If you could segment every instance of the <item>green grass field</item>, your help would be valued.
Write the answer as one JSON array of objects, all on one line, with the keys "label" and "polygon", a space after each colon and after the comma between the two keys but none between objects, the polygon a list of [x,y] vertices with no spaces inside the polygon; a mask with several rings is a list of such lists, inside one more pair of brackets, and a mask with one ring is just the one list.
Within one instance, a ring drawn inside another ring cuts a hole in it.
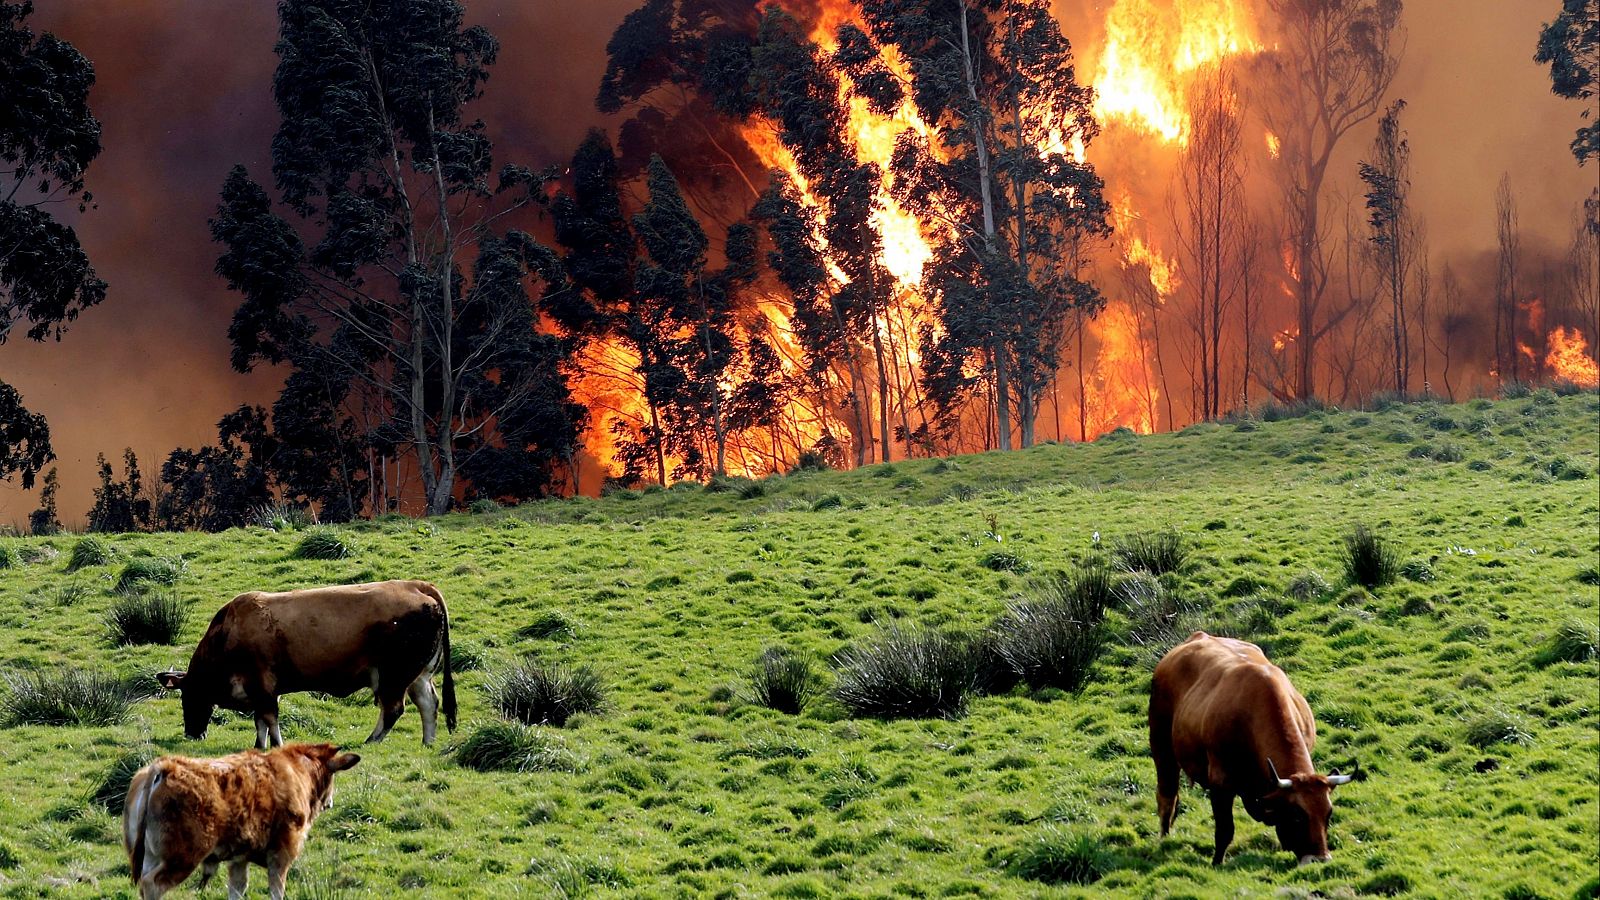
[{"label": "green grass field", "polygon": [[[695,485],[419,521],[392,519],[339,529],[354,551],[338,561],[296,559],[299,532],[108,536],[111,562],[67,571],[78,536],[0,540],[0,672],[85,670],[138,679],[186,660],[214,610],[238,592],[395,578],[431,579],[449,600],[458,658],[483,664],[459,676],[463,728],[425,750],[414,711],[339,782],[334,808],[318,820],[290,883],[290,896],[634,897],[1243,896],[1593,897],[1596,893],[1600,677],[1593,652],[1600,597],[1596,395],[1541,392],[1520,399],[1312,414],[1284,421],[1202,425],[1150,438],[1115,433],[1095,443],[792,475],[710,492]],[[1191,549],[1185,568],[1163,579],[1207,627],[1257,640],[1306,695],[1319,721],[1318,770],[1359,763],[1365,778],[1336,791],[1331,863],[1297,869],[1268,829],[1238,811],[1239,833],[1224,865],[1211,868],[1212,815],[1198,789],[1188,787],[1173,837],[1159,842],[1144,719],[1154,651],[1128,642],[1121,613],[1106,620],[1115,637],[1079,694],[1048,690],[979,697],[955,720],[856,720],[826,697],[793,717],[744,701],[743,675],[768,645],[811,654],[827,677],[832,656],[893,620],[944,629],[984,629],[1033,580],[1105,555],[1118,537],[1176,528]],[[93,797],[120,759],[141,752],[219,755],[251,746],[254,726],[231,714],[198,743],[183,740],[176,696],[139,701],[123,723],[101,727],[0,724],[0,897],[132,897],[116,818]],[[488,675],[526,656],[594,667],[607,687],[605,708],[550,730],[541,772],[479,772],[458,764],[452,748],[497,717],[481,691]],[[145,555],[182,561],[153,569],[190,610],[176,645],[112,646],[105,619],[126,566]],[[369,697],[286,697],[284,738],[358,743],[376,720]],[[1341,537],[1363,523],[1397,549],[1409,576],[1369,592],[1344,580]]]}]

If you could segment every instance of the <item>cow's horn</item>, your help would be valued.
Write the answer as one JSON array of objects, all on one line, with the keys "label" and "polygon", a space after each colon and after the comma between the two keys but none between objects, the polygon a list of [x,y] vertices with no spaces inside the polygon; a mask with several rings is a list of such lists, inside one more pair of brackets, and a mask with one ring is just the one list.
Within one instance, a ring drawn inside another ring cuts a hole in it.
[{"label": "cow's horn", "polygon": [[1272,778],[1276,781],[1280,789],[1288,789],[1293,786],[1291,781],[1280,777],[1270,756],[1267,761]]},{"label": "cow's horn", "polygon": [[1354,780],[1354,774],[1344,775],[1338,774],[1335,770],[1327,776],[1327,781],[1330,786],[1335,787],[1347,784]]}]

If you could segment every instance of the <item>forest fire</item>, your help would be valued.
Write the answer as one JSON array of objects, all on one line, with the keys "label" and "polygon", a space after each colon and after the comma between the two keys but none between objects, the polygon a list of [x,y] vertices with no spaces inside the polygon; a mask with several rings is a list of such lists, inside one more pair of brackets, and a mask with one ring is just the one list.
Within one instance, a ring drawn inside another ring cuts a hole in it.
[{"label": "forest fire", "polygon": [[1588,343],[1579,330],[1558,326],[1547,337],[1548,352],[1544,359],[1545,365],[1552,377],[1570,382],[1580,387],[1591,388],[1600,386],[1600,366],[1589,352]]}]

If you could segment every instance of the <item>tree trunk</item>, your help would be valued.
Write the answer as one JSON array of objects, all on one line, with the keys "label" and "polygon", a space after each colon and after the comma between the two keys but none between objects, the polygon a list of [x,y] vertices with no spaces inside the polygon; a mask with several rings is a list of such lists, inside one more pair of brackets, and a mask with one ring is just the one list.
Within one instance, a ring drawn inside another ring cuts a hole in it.
[{"label": "tree trunk", "polygon": [[[996,231],[995,203],[992,194],[991,164],[981,118],[977,116],[979,101],[977,89],[977,76],[973,66],[967,17],[967,1],[963,0],[960,7],[960,26],[965,80],[972,105],[968,119],[974,138],[979,174],[980,198],[984,229],[984,265],[988,266],[993,256]],[[997,335],[990,348],[991,360],[996,372],[995,404],[998,445],[1001,450],[1011,450],[1008,381],[1003,350]]]}]

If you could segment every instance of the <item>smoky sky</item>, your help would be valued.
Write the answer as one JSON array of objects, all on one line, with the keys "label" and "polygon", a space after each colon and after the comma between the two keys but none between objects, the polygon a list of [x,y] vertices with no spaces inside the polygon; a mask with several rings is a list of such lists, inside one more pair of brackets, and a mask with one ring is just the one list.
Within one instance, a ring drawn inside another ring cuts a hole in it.
[{"label": "smoky sky", "polygon": [[[96,452],[104,452],[120,473],[123,447],[137,451],[148,483],[171,448],[214,442],[216,420],[241,403],[270,403],[282,375],[269,369],[241,376],[229,368],[226,326],[238,301],[212,272],[218,252],[206,226],[228,168],[243,163],[259,180],[270,180],[269,142],[277,121],[270,94],[276,34],[275,4],[255,0],[38,0],[31,25],[72,42],[95,64],[97,78],[90,105],[102,124],[104,150],[87,174],[97,207],[73,219],[90,258],[110,287],[106,303],[85,313],[60,342],[41,345],[15,340],[0,348],[0,376],[17,387],[28,406],[50,419],[61,478],[60,509],[68,524],[81,523],[90,502]],[[1551,96],[1547,71],[1531,62],[1541,21],[1555,14],[1558,3],[1497,0],[1407,0],[1407,49],[1392,95],[1407,99],[1415,202],[1428,221],[1436,259],[1477,258],[1494,243],[1493,190],[1501,172],[1510,172],[1526,244],[1559,247],[1569,239],[1574,208],[1600,176],[1600,165],[1580,170],[1566,148],[1578,123],[1579,104]],[[488,123],[498,159],[540,166],[564,161],[589,127],[617,124],[595,112],[592,101],[605,63],[604,48],[615,26],[640,0],[466,0],[469,21],[487,26],[501,42],[501,56],[476,112]],[[1110,2],[1056,4],[1085,62],[1093,59],[1098,20]],[[38,495],[0,484],[0,524],[23,521]],[[1352,173],[1372,134],[1370,123],[1348,137],[1335,170]]]}]

